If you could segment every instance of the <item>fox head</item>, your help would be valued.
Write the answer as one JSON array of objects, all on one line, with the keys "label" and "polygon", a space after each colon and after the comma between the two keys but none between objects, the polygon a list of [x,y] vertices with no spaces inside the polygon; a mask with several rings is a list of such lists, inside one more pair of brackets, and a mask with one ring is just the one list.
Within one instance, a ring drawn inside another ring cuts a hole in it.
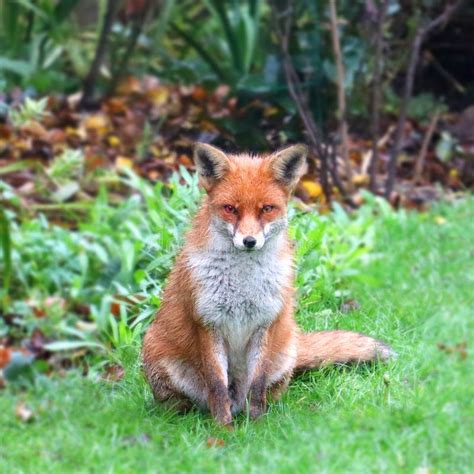
[{"label": "fox head", "polygon": [[230,155],[211,145],[198,143],[195,148],[194,158],[201,184],[208,194],[208,202],[212,218],[211,224],[218,233],[231,241],[236,249],[246,251],[262,249],[266,243],[286,229],[286,217],[288,200],[298,181],[306,171],[307,163],[307,148],[303,145],[294,145],[266,156]]}]

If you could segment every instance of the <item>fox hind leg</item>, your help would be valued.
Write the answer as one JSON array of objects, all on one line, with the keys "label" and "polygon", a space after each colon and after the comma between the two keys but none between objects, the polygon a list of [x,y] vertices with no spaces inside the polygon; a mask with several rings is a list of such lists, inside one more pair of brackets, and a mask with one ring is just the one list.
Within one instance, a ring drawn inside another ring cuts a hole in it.
[{"label": "fox hind leg", "polygon": [[190,365],[183,362],[166,360],[161,363],[158,367],[153,367],[145,366],[145,372],[149,383],[152,389],[155,400],[167,406],[173,407],[180,412],[188,412],[195,404],[205,409],[206,403],[207,391],[198,373]]},{"label": "fox hind leg", "polygon": [[277,381],[272,384],[268,389],[269,395],[272,401],[278,401],[281,397],[287,390],[293,375],[293,371],[288,371]]}]

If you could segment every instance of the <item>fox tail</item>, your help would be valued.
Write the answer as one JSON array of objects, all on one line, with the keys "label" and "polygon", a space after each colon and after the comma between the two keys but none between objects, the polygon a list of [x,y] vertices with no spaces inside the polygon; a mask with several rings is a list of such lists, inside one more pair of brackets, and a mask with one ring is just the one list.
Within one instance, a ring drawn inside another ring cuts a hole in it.
[{"label": "fox tail", "polygon": [[385,361],[398,355],[385,343],[360,333],[342,330],[333,330],[331,331],[325,331],[299,334],[298,348],[296,366],[296,371],[302,371],[334,363],[339,364],[378,361]]}]

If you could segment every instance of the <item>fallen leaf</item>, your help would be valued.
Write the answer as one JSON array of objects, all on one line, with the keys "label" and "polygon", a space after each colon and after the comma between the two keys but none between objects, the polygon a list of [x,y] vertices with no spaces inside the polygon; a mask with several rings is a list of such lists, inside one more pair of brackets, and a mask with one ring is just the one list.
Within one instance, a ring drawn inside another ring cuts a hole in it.
[{"label": "fallen leaf", "polygon": [[192,160],[188,155],[182,154],[180,154],[178,159],[179,163],[180,164],[188,168],[192,166],[194,164]]},{"label": "fallen leaf", "polygon": [[201,86],[196,86],[193,91],[191,96],[193,99],[194,100],[199,101],[203,101],[207,96],[206,90]]},{"label": "fallen leaf", "polygon": [[15,414],[17,418],[26,423],[34,420],[34,414],[31,408],[23,402],[20,402],[16,405],[15,410]]},{"label": "fallen leaf", "polygon": [[0,346],[0,369],[2,369],[9,364],[9,363],[11,359],[11,349],[3,346]]},{"label": "fallen leaf", "polygon": [[117,136],[113,135],[112,135],[107,138],[107,140],[108,144],[112,147],[118,147],[120,144],[120,140]]},{"label": "fallen leaf", "polygon": [[89,131],[93,131],[100,136],[104,136],[109,130],[110,125],[108,117],[101,113],[97,113],[86,117],[83,121],[83,125],[85,129]]},{"label": "fallen leaf", "polygon": [[22,131],[28,134],[38,138],[41,139],[46,139],[47,135],[47,130],[44,128],[42,124],[36,121],[29,120],[28,123],[21,127]]},{"label": "fallen leaf", "polygon": [[448,354],[459,354],[461,360],[465,360],[466,359],[468,355],[467,348],[467,343],[468,342],[464,341],[453,345],[447,345],[443,343],[438,343],[437,346],[439,350]]},{"label": "fallen leaf", "polygon": [[267,106],[269,107],[265,107],[263,112],[265,118],[269,118],[275,116],[276,116],[280,113],[280,109],[278,107],[272,106]]},{"label": "fallen leaf", "polygon": [[323,192],[322,187],[320,184],[312,180],[311,180],[306,179],[302,180],[301,185],[311,199],[313,199],[317,198],[321,196]]},{"label": "fallen leaf", "polygon": [[133,161],[129,158],[122,156],[118,156],[115,163],[117,168],[117,169],[121,170],[126,169],[131,169],[133,165]]},{"label": "fallen leaf", "polygon": [[341,312],[346,313],[360,309],[360,305],[355,299],[351,299],[342,303],[341,308]]},{"label": "fallen leaf", "polygon": [[223,447],[225,446],[225,442],[223,439],[210,436],[207,440],[207,446],[208,448],[217,447]]},{"label": "fallen leaf", "polygon": [[123,367],[117,364],[106,366],[105,373],[102,378],[107,381],[110,382],[115,382],[119,381],[123,378],[125,373]]},{"label": "fallen leaf", "polygon": [[368,174],[354,174],[352,178],[352,183],[357,186],[363,186],[368,184],[370,179]]},{"label": "fallen leaf", "polygon": [[129,75],[126,79],[121,80],[117,88],[117,94],[121,96],[125,96],[135,94],[140,94],[142,91],[142,85],[139,79]]}]

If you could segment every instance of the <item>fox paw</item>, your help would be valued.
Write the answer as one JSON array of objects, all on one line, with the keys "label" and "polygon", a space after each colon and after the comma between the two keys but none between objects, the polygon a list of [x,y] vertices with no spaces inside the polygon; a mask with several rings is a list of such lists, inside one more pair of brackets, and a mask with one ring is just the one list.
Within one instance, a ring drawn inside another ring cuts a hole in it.
[{"label": "fox paw", "polygon": [[255,405],[251,404],[250,408],[249,413],[251,419],[255,420],[261,417],[266,411],[266,406],[261,404],[257,405]]}]

